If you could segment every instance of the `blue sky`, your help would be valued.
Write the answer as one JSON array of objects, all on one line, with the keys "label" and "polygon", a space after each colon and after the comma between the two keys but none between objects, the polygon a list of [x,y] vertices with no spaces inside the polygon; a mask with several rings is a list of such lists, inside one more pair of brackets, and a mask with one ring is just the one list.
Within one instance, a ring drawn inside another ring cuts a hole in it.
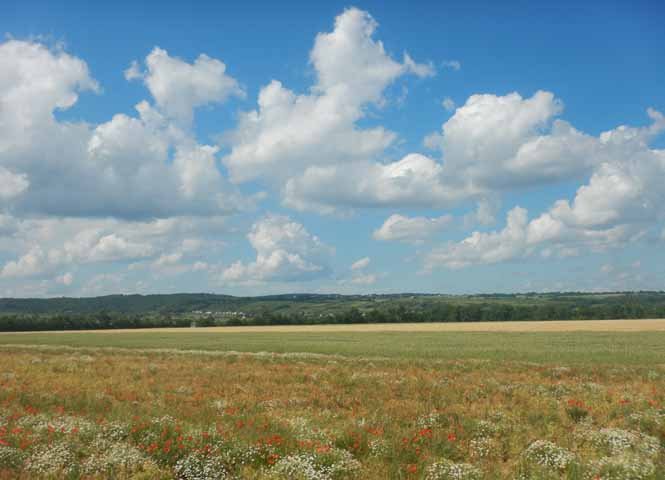
[{"label": "blue sky", "polygon": [[357,2],[225,3],[123,2],[48,2],[6,3],[0,23],[0,133],[0,296],[90,295],[123,292],[213,291],[245,295],[296,291],[356,293],[410,291],[456,293],[561,290],[663,289],[665,232],[665,119],[665,57],[665,9],[660,2],[558,2],[546,5],[533,2]]}]

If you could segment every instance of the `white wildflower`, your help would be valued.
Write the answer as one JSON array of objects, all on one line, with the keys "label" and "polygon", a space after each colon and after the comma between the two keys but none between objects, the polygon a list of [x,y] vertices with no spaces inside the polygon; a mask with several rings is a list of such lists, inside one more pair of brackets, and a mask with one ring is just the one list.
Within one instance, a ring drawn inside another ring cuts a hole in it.
[{"label": "white wildflower", "polygon": [[618,455],[631,452],[653,458],[657,457],[661,451],[660,443],[657,438],[641,433],[615,428],[604,428],[597,431],[587,427],[576,432],[576,436],[581,439],[589,442],[598,449],[604,451],[610,455]]},{"label": "white wildflower", "polygon": [[482,477],[482,473],[480,469],[468,463],[457,463],[447,460],[443,460],[430,465],[425,472],[425,480],[480,480]]},{"label": "white wildflower", "polygon": [[223,480],[231,477],[221,457],[214,455],[207,455],[198,452],[194,452],[183,458],[178,461],[174,468],[177,480]]},{"label": "white wildflower", "polygon": [[64,476],[71,475],[76,471],[77,467],[76,456],[69,446],[63,443],[57,443],[50,445],[43,445],[34,450],[25,462],[25,470],[33,475],[55,476],[60,475]]},{"label": "white wildflower", "polygon": [[102,452],[94,454],[85,460],[82,466],[83,471],[87,474],[110,474],[111,472],[115,474],[131,474],[143,470],[149,466],[154,466],[153,462],[145,456],[145,454],[136,448],[124,443],[114,443],[106,447]]},{"label": "white wildflower", "polygon": [[21,450],[10,446],[0,445],[0,471],[7,469],[17,469],[21,468],[26,457],[25,453]]},{"label": "white wildflower", "polygon": [[531,443],[522,454],[522,458],[528,463],[544,467],[549,470],[562,471],[575,461],[575,455],[571,452],[559,446],[552,442],[545,440],[538,440]]},{"label": "white wildflower", "polygon": [[635,455],[626,454],[618,456],[606,457],[590,463],[586,478],[592,479],[609,480],[644,480],[653,478],[656,469],[654,464],[651,460]]}]

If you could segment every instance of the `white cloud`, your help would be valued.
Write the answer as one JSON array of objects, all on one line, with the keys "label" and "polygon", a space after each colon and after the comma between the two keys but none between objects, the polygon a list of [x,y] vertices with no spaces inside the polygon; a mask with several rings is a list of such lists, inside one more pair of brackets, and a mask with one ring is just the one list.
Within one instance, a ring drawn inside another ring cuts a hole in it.
[{"label": "white cloud", "polygon": [[0,200],[6,200],[15,197],[25,191],[29,187],[29,182],[26,174],[14,174],[4,167],[0,166]]},{"label": "white cloud", "polygon": [[438,247],[428,254],[425,261],[426,270],[431,270],[435,267],[441,266],[456,269],[478,264],[490,264],[510,260],[525,253],[528,246],[527,241],[527,229],[528,223],[526,210],[520,207],[516,207],[508,213],[506,226],[503,230],[486,233],[475,231],[470,236],[458,243],[450,243],[444,247]]},{"label": "white cloud", "polygon": [[[347,166],[309,167],[303,174],[288,181],[283,191],[283,204],[294,209],[331,213],[343,208],[372,207],[424,207],[446,205],[454,203],[460,194],[455,187],[446,188],[442,181],[443,167],[431,158],[418,154],[410,154],[398,161],[386,164],[368,163],[359,163]],[[329,185],[336,185],[333,190]]]},{"label": "white cloud", "polygon": [[372,236],[375,240],[392,241],[398,241],[410,243],[421,243],[426,239],[430,237],[452,221],[451,215],[444,215],[436,218],[418,217],[408,217],[398,214],[394,214],[387,218],[380,228],[375,231]]},{"label": "white cloud", "polygon": [[125,79],[129,81],[138,79],[142,79],[145,77],[145,73],[141,70],[141,64],[137,60],[133,60],[128,68],[124,72]]},{"label": "white cloud", "polygon": [[[47,291],[42,288],[38,291],[26,281],[21,282],[20,289],[11,278],[30,278],[40,281],[45,278],[53,280],[84,265],[94,265],[85,269],[99,271],[116,269],[119,265],[127,266],[129,271],[139,273],[148,267],[158,273],[175,275],[189,271],[205,271],[203,254],[214,260],[219,253],[222,242],[218,238],[228,232],[222,217],[206,218],[192,218],[184,217],[163,219],[146,222],[130,222],[113,219],[44,218],[26,219],[16,219],[8,215],[0,215],[0,252],[14,254],[15,258],[0,266],[0,291],[42,295]],[[187,266],[186,261],[194,263]],[[175,262],[180,256],[181,262]],[[75,292],[81,294],[84,290]]]},{"label": "white cloud", "polygon": [[370,258],[368,257],[363,257],[352,264],[350,268],[353,271],[362,270],[366,268],[370,263]]},{"label": "white cloud", "polygon": [[606,274],[612,273],[615,269],[615,267],[609,264],[605,264],[601,266],[600,271],[601,273]]},{"label": "white cloud", "polygon": [[232,96],[245,97],[244,91],[238,82],[233,78],[226,74],[226,65],[221,61],[201,54],[192,65],[176,57],[171,57],[166,51],[156,46],[146,58],[145,62],[147,71],[142,74],[138,62],[134,61],[125,72],[125,77],[129,80],[141,78],[151,93],[159,108],[170,117],[177,119],[188,125],[192,121],[193,110],[197,107],[213,103],[220,103]]},{"label": "white cloud", "polygon": [[[501,182],[505,182],[517,172],[513,171],[508,172],[507,164],[518,152],[521,146],[531,140],[538,139],[540,130],[554,117],[562,111],[561,103],[551,93],[540,91],[530,98],[524,99],[517,93],[501,96],[488,94],[471,96],[462,107],[457,108],[454,115],[443,124],[441,132],[438,137],[439,147],[443,151],[446,167],[447,182],[472,183],[479,183],[486,188]],[[434,137],[429,138],[430,147],[435,144]]]},{"label": "white cloud", "polygon": [[455,71],[459,71],[461,68],[461,62],[457,60],[450,60],[448,61],[444,61],[443,64],[444,67]]},{"label": "white cloud", "polygon": [[361,285],[366,286],[375,284],[380,276],[380,275],[366,271],[371,262],[370,257],[363,257],[354,262],[350,267],[350,276],[345,276],[338,281],[338,285]]},{"label": "white cloud", "polygon": [[641,223],[662,220],[664,216],[662,206],[665,199],[665,192],[662,187],[665,181],[665,151],[635,152],[628,158],[615,162],[603,163],[592,176],[589,183],[580,187],[571,203],[566,200],[557,201],[550,212],[553,217],[572,227],[601,227],[626,223]]},{"label": "white cloud", "polygon": [[503,230],[486,233],[475,231],[462,241],[434,248],[425,258],[425,270],[430,271],[438,267],[457,269],[474,265],[491,264],[527,257],[538,251],[544,259],[554,256],[561,258],[580,255],[582,248],[600,252],[637,241],[643,237],[644,232],[625,224],[595,228],[572,228],[554,218],[549,211],[528,222],[527,211],[517,206],[508,213],[506,226]]},{"label": "white cloud", "polygon": [[493,199],[482,199],[478,200],[476,209],[475,211],[464,216],[464,226],[467,228],[475,224],[479,224],[485,226],[494,224],[496,221],[496,215],[500,207],[500,202],[495,198]]},{"label": "white cloud", "polygon": [[[389,87],[405,74],[427,77],[435,73],[431,63],[416,63],[407,53],[392,55],[376,37],[377,24],[367,12],[351,8],[337,16],[333,30],[317,35],[309,58],[315,76],[311,87],[298,93],[274,80],[261,89],[255,111],[241,113],[236,127],[225,137],[230,153],[221,160],[237,183],[260,178],[276,189],[285,207],[322,213],[348,213],[360,208],[441,208],[478,206],[462,220],[465,227],[493,224],[504,193],[559,182],[579,181],[581,185],[571,198],[561,198],[529,221],[526,211],[518,207],[510,211],[505,229],[472,232],[465,240],[436,247],[425,259],[426,268],[453,268],[521,259],[563,257],[610,249],[656,236],[664,240],[665,152],[650,145],[665,128],[665,117],[653,108],[647,111],[652,123],[644,127],[621,126],[593,137],[558,118],[564,107],[552,92],[539,91],[531,96],[478,94],[458,106],[447,96],[441,106],[452,113],[438,131],[425,138],[431,154],[411,153],[392,159],[399,135],[377,125],[376,114],[392,103]],[[142,62],[133,62],[124,74],[128,80],[141,79],[153,98],[139,103],[134,114],[117,114],[96,125],[57,114],[74,106],[83,92],[102,92],[85,63],[59,46],[50,48],[36,41],[0,41],[0,173],[0,290],[47,293],[54,283],[99,292],[109,288],[132,288],[139,283],[122,283],[133,275],[196,272],[207,278],[221,274],[224,282],[237,284],[308,280],[328,276],[331,249],[289,217],[269,216],[256,222],[248,238],[257,258],[222,268],[216,256],[227,228],[223,216],[253,208],[262,195],[247,198],[225,179],[220,166],[221,147],[200,144],[191,128],[196,109],[245,95],[240,83],[228,75],[223,61],[202,55],[190,63],[156,47]],[[451,218],[394,215],[373,233],[374,238],[419,244],[445,227]],[[369,259],[360,259],[343,280],[347,284],[374,284],[381,275],[367,272]],[[125,274],[101,273],[91,281],[77,278],[93,264],[97,270],[125,268]],[[459,70],[459,61],[448,61],[442,67]]]},{"label": "white cloud", "polygon": [[261,89],[258,100],[258,109],[241,114],[235,131],[225,136],[232,150],[223,160],[235,182],[242,182],[258,178],[280,183],[307,167],[337,165],[369,160],[376,157],[395,141],[397,135],[380,127],[360,129],[355,123],[366,116],[366,106],[384,103],[383,93],[385,88],[401,75],[411,72],[421,76],[431,74],[429,66],[418,65],[405,54],[405,63],[398,63],[387,54],[381,42],[373,38],[377,24],[367,12],[352,8],[346,10],[336,18],[333,32],[318,34],[309,58],[318,78],[309,93],[298,95],[275,80]]},{"label": "white cloud", "polygon": [[375,274],[361,274],[359,275],[355,275],[351,278],[350,283],[358,285],[370,285],[375,284],[379,277]]},{"label": "white cloud", "polygon": [[62,253],[63,261],[88,263],[93,262],[111,262],[124,261],[148,257],[153,254],[153,247],[148,243],[130,240],[116,233],[106,233],[99,229],[85,230],[80,232],[70,241],[66,242]]},{"label": "white cloud", "polygon": [[444,109],[449,112],[454,111],[455,109],[455,102],[449,97],[445,97],[441,104]]},{"label": "white cloud", "polygon": [[12,235],[17,231],[18,227],[18,222],[12,215],[0,213],[0,238],[4,237],[8,237]]},{"label": "white cloud", "polygon": [[66,272],[56,278],[56,282],[65,286],[71,286],[74,280],[74,275],[70,272]]},{"label": "white cloud", "polygon": [[5,264],[0,271],[0,278],[10,278],[34,276],[42,273],[50,267],[47,255],[46,255],[40,247],[35,247],[15,261],[11,261]]},{"label": "white cloud", "polygon": [[[143,218],[190,214],[207,215],[226,214],[251,207],[256,199],[243,198],[221,175],[216,164],[217,147],[198,144],[191,135],[145,101],[137,104],[137,116],[119,114],[98,125],[60,121],[53,116],[54,110],[71,108],[82,90],[98,90],[97,82],[90,76],[85,62],[62,51],[31,42],[10,40],[0,44],[0,71],[9,73],[0,77],[0,200],[8,204],[16,214],[100,217]],[[226,97],[214,87],[197,89],[183,81],[167,82],[168,70],[155,67],[160,82],[169,84],[158,90],[162,104],[170,106],[168,94],[195,102],[221,100]],[[221,68],[214,59],[200,58],[200,62],[191,66],[193,79],[198,79],[200,72],[217,71]],[[178,77],[187,64],[171,58]],[[203,96],[191,99],[191,88]],[[205,80],[192,80],[194,86]],[[178,86],[184,89],[178,96]]]},{"label": "white cloud", "polygon": [[[75,104],[78,99],[78,92],[86,90],[98,91],[97,82],[90,76],[87,66],[84,62],[66,53],[59,47],[50,49],[41,44],[10,39],[0,44],[0,83],[0,103],[3,107],[0,111],[0,132],[19,133],[24,129],[32,129],[37,124],[44,124],[52,118],[52,112],[57,109],[64,110]],[[19,136],[13,139],[2,134],[0,144],[0,153],[12,142],[19,142],[29,140]]]},{"label": "white cloud", "polygon": [[207,271],[210,267],[210,265],[206,262],[200,261],[196,261],[192,266],[192,271],[196,272]]},{"label": "white cloud", "polygon": [[665,129],[665,122],[660,114],[650,109],[649,114],[654,122],[649,127],[633,128],[622,126],[601,135],[599,144],[603,151],[603,160],[595,169],[588,183],[579,187],[572,202],[565,199],[556,201],[552,207],[531,222],[529,234],[533,242],[570,243],[588,246],[593,249],[611,248],[641,239],[648,230],[665,219],[665,213],[661,207],[665,201],[665,193],[661,187],[665,182],[665,151],[651,149],[647,142]]},{"label": "white cloud", "polygon": [[419,64],[412,59],[406,52],[404,55],[403,62],[405,70],[419,77],[423,78],[428,77],[432,77],[436,75],[436,70],[431,62],[424,64]]},{"label": "white cloud", "polygon": [[[198,238],[184,238],[178,246],[169,250],[170,253],[164,252],[156,259],[149,264],[153,270],[171,275],[183,273],[189,271],[205,271],[210,267],[207,263],[199,260],[191,264],[187,263],[193,256],[196,257],[198,253],[203,247],[207,243]],[[143,266],[142,263],[134,264],[136,268]]]},{"label": "white cloud", "polygon": [[283,215],[269,215],[254,224],[248,236],[249,242],[256,251],[257,255],[255,261],[246,264],[240,261],[235,262],[223,271],[222,280],[227,283],[248,284],[269,281],[295,281],[311,279],[328,275],[330,271],[327,261],[333,250],[322,242],[318,237],[309,233],[304,226]]},{"label": "white cloud", "polygon": [[428,135],[425,139],[425,145],[429,148],[442,150],[444,161],[443,177],[446,185],[457,186],[462,196],[469,198],[481,191],[486,195],[517,187],[538,185],[579,177],[588,172],[601,160],[597,140],[576,130],[566,122],[553,119],[563,110],[562,103],[549,92],[539,91],[530,98],[524,98],[515,92],[501,97],[489,94],[472,95],[463,106],[456,109],[454,115],[443,124],[441,132]]},{"label": "white cloud", "polygon": [[[489,95],[473,95],[443,124],[441,132],[428,135],[425,140],[425,146],[442,152],[443,162],[415,153],[391,163],[379,163],[358,160],[348,165],[310,166],[288,180],[282,192],[284,205],[294,208],[329,213],[342,209],[383,206],[396,207],[416,206],[442,208],[469,201],[482,202],[507,190],[579,178],[603,160],[604,154],[598,140],[579,132],[563,121],[552,121],[562,110],[561,102],[551,93],[540,91],[525,100],[517,92],[504,96]],[[335,189],[325,188],[329,185],[337,185]]]},{"label": "white cloud", "polygon": [[588,150],[596,153],[593,172],[588,183],[579,187],[572,201],[565,199],[557,200],[552,207],[527,223],[525,210],[519,209],[519,216],[515,209],[509,214],[507,227],[502,232],[484,233],[476,232],[461,242],[436,249],[429,254],[426,260],[426,268],[430,269],[437,265],[458,268],[474,264],[494,263],[528,255],[539,248],[544,258],[555,254],[561,257],[580,254],[581,250],[603,251],[641,240],[656,225],[665,220],[665,211],[661,208],[665,201],[665,150],[650,149],[649,142],[665,129],[665,120],[659,112],[648,109],[653,124],[646,127],[637,128],[622,126],[602,134],[599,139],[586,140],[592,146]]}]

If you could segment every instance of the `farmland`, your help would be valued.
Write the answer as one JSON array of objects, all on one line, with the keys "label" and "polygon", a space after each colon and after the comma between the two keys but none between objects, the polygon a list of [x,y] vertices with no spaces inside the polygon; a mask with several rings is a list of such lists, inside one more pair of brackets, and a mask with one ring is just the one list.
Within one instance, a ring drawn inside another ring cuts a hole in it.
[{"label": "farmland", "polygon": [[522,331],[488,331],[492,325],[475,324],[477,332],[423,325],[222,328],[203,330],[0,334],[0,478],[75,478],[194,479],[217,478],[284,479],[556,479],[655,479],[665,477],[662,443],[665,437],[665,334],[662,321],[614,321],[584,326],[582,322],[522,325]]}]

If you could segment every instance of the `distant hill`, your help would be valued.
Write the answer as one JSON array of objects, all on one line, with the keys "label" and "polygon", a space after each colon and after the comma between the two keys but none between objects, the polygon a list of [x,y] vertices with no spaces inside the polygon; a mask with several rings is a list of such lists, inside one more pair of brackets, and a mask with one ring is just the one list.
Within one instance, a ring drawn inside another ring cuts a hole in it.
[{"label": "distant hill", "polygon": [[610,292],[598,293],[558,292],[542,293],[455,295],[406,293],[375,295],[351,295],[302,293],[249,297],[202,293],[142,295],[112,295],[88,298],[0,299],[0,331],[97,329],[118,328],[143,328],[163,326],[180,327],[211,325],[268,325],[342,323],[446,322],[611,319],[665,318],[665,292]]},{"label": "distant hill", "polygon": [[381,304],[410,305],[422,307],[437,304],[475,304],[479,303],[520,305],[569,304],[591,305],[596,304],[665,304],[665,292],[606,292],[600,293],[556,292],[548,293],[454,295],[412,293],[355,295],[298,293],[249,297],[239,297],[221,294],[199,293],[156,294],[146,295],[134,294],[76,298],[72,297],[42,298],[0,298],[0,314],[85,314],[101,312],[113,312],[125,314],[170,313],[174,314],[201,311],[215,312],[233,310],[241,310],[249,312],[272,310],[302,310],[323,308],[357,307],[361,308]]},{"label": "distant hill", "polygon": [[70,298],[66,297],[42,299],[32,298],[21,299],[9,298],[0,299],[0,313],[11,314],[39,314],[72,313],[81,314],[105,311],[124,313],[181,312],[205,308],[210,305],[220,305],[234,297],[226,295],[198,294],[176,294],[142,295],[136,294],[132,295],[113,295],[85,298]]}]

